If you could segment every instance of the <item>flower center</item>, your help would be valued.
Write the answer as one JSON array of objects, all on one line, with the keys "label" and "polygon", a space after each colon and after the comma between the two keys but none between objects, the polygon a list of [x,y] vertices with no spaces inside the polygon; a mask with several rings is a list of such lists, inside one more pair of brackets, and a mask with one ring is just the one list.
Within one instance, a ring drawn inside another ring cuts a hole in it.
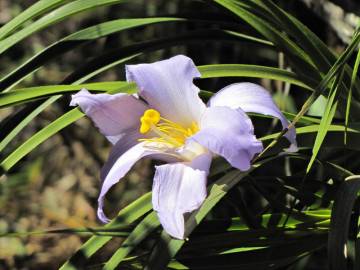
[{"label": "flower center", "polygon": [[158,137],[139,139],[139,141],[154,142],[158,142],[167,143],[177,147],[183,146],[187,138],[199,131],[198,125],[194,122],[192,122],[191,127],[184,127],[181,125],[172,121],[162,117],[158,111],[154,109],[147,109],[144,113],[140,120],[141,125],[139,130],[141,134],[145,134],[152,131],[158,135]]}]

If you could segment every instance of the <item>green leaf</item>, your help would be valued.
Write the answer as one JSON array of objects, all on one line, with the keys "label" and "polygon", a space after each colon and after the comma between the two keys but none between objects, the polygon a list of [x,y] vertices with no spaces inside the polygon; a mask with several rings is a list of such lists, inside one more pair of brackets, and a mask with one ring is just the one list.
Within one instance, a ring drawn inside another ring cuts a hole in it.
[{"label": "green leaf", "polygon": [[41,143],[58,132],[60,130],[66,126],[71,123],[81,118],[84,114],[77,108],[76,108],[66,113],[56,120],[41,130],[36,133],[19,147],[0,163],[0,165],[4,171],[7,171],[23,157],[30,152],[35,148]]},{"label": "green leaf", "polygon": [[118,266],[133,249],[152,232],[160,225],[156,212],[151,212],[138,224],[128,237],[122,244],[120,248],[116,250],[116,251],[106,263],[103,268],[105,270],[112,270],[118,267]]},{"label": "green leaf", "polygon": [[[24,118],[6,135],[0,142],[0,152],[10,143],[12,139],[14,139],[19,132],[25,127],[39,114],[47,107],[54,102],[57,98],[58,97],[52,97],[41,104],[34,109],[31,113],[27,114],[25,118]],[[6,132],[3,129],[2,132]]]},{"label": "green leaf", "polygon": [[172,18],[158,17],[160,18],[119,19],[106,22],[95,25],[81,30],[65,37],[47,47],[29,59],[5,76],[0,81],[0,89],[6,89],[13,86],[31,73],[35,71],[42,65],[51,59],[58,56],[62,53],[72,49],[86,42],[92,41],[106,36],[115,33],[134,28],[155,23],[177,21],[182,21],[185,19],[177,18]]},{"label": "green leaf", "polygon": [[331,67],[331,63],[335,62],[336,58],[331,52],[327,46],[311,31],[307,27],[294,17],[280,8],[275,4],[271,1],[265,0],[253,0],[258,6],[258,8],[265,8],[268,12],[269,16],[271,16],[271,20],[277,20],[283,31],[295,39],[299,45],[300,45],[313,61],[316,66],[318,67],[321,72],[325,72]]},{"label": "green leaf", "polygon": [[[320,125],[310,125],[308,126],[296,128],[296,134],[300,135],[303,134],[312,133],[316,133],[319,131]],[[330,132],[339,132],[341,133],[345,131],[345,126],[336,124],[331,124],[333,125],[329,125],[328,130]],[[281,133],[272,133],[274,134],[267,135],[263,137],[259,138],[259,140],[264,141],[270,140],[276,138]],[[351,124],[348,129],[349,134],[350,133],[356,133],[356,134],[360,133],[360,129],[358,125],[351,126]]]},{"label": "green leaf", "polygon": [[20,27],[26,22],[43,14],[53,9],[66,2],[68,2],[68,0],[40,0],[25,10],[20,14],[0,28],[0,40],[7,36]]},{"label": "green leaf", "polygon": [[303,73],[313,77],[318,81],[321,77],[318,70],[314,66],[313,61],[305,51],[300,48],[297,44],[290,39],[282,32],[276,29],[276,25],[274,25],[273,21],[265,20],[255,14],[258,12],[258,8],[253,8],[249,6],[250,11],[243,7],[247,5],[246,1],[244,6],[242,2],[229,0],[216,0],[216,2],[235,14],[252,26],[256,30],[270,41],[282,51],[288,58],[294,66],[298,68],[298,74]]},{"label": "green leaf", "polygon": [[347,130],[349,122],[350,114],[350,110],[352,98],[353,89],[357,78],[358,70],[360,63],[360,49],[357,54],[356,60],[354,66],[352,75],[351,80],[351,82],[348,94],[346,107],[345,118],[345,127],[344,140],[344,144],[347,144]]},{"label": "green leaf", "polygon": [[36,231],[20,232],[16,232],[0,233],[0,237],[18,237],[39,236],[43,236],[49,234],[76,234],[80,236],[94,236],[92,235],[101,236],[123,237],[127,237],[129,235],[129,231],[134,227],[128,224],[118,224],[118,225],[110,228],[102,227],[98,227],[74,228],[52,229],[42,230]]},{"label": "green leaf", "polygon": [[342,71],[341,73],[336,79],[330,92],[326,105],[324,114],[322,118],[319,126],[319,130],[316,137],[312,151],[312,155],[308,165],[306,171],[309,172],[316,157],[319,151],[323,141],[326,135],[331,124],[331,123],[336,111],[338,102],[337,97],[339,95],[338,91],[342,81],[343,73]]},{"label": "green leaf", "polygon": [[285,70],[277,68],[272,67],[252,65],[242,64],[221,64],[217,65],[211,65],[199,66],[198,68],[201,74],[201,78],[226,77],[247,77],[264,78],[282,81],[302,87],[308,90],[312,90],[312,87],[316,87],[316,82],[310,78],[299,78],[295,73]]},{"label": "green leaf", "polygon": [[79,68],[67,77],[64,82],[68,83],[83,78],[92,72],[111,68],[117,65],[119,60],[124,58],[126,56],[153,51],[180,45],[185,44],[192,44],[195,42],[204,42],[204,40],[215,41],[219,42],[223,40],[225,41],[238,42],[245,39],[244,37],[239,35],[232,31],[228,31],[213,29],[200,29],[202,30],[197,30],[164,38],[141,42],[126,47],[118,48],[108,51],[96,57]]},{"label": "green leaf", "polygon": [[104,0],[100,1],[96,0],[76,0],[60,7],[46,15],[17,32],[0,41],[0,54],[2,53],[20,41],[34,33],[47,27],[63,20],[73,15],[89,10],[103,6],[117,4],[125,1],[123,0]]},{"label": "green leaf", "polygon": [[[306,125],[319,124],[321,120],[321,119],[315,117],[309,116],[303,116],[298,120],[298,124]],[[287,119],[292,121],[296,116],[297,115],[292,113],[286,112],[284,111],[283,113]]]},{"label": "green leaf", "polygon": [[84,84],[74,85],[62,85],[44,86],[32,87],[21,89],[19,89],[3,93],[0,93],[0,108],[6,106],[10,106],[19,103],[37,98],[74,92],[81,90],[82,88],[86,88],[90,91],[97,91],[101,92],[110,91],[115,91],[128,84],[122,81],[114,81],[112,82],[105,82]]}]

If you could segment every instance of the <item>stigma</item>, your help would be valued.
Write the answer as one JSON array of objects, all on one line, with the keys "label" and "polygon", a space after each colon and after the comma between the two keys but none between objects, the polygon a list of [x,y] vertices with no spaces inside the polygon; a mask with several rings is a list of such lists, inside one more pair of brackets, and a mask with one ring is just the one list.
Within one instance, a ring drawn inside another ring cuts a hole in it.
[{"label": "stigma", "polygon": [[158,111],[154,109],[147,109],[144,113],[140,119],[140,127],[139,132],[142,134],[146,134],[152,131],[154,133],[158,136],[156,137],[143,139],[139,139],[139,141],[166,143],[172,146],[176,147],[180,147],[184,145],[187,138],[193,135],[200,130],[196,122],[192,122],[191,126],[185,127],[168,119],[162,117]]}]

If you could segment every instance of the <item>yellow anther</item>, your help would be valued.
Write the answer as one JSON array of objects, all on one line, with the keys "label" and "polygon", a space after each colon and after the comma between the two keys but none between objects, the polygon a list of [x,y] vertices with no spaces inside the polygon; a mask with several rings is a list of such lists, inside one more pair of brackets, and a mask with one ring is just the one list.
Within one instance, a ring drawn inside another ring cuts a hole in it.
[{"label": "yellow anther", "polygon": [[150,122],[155,125],[160,121],[160,113],[157,111],[153,109],[149,109],[145,111],[143,117],[145,118]]},{"label": "yellow anther", "polygon": [[151,129],[151,125],[146,121],[141,121],[140,132],[141,134],[145,134],[146,133]]},{"label": "yellow anther", "polygon": [[140,133],[143,134],[147,133],[151,128],[151,125],[156,125],[160,120],[160,113],[157,111],[153,109],[149,109],[145,111],[143,115],[140,119],[141,124],[140,129]]}]

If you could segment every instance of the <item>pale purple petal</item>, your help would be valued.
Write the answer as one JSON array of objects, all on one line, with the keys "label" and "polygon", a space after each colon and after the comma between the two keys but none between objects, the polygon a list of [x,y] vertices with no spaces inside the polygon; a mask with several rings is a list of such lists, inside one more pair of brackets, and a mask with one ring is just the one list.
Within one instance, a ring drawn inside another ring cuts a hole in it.
[{"label": "pale purple petal", "polygon": [[129,132],[118,140],[111,150],[110,154],[107,160],[103,166],[101,170],[100,177],[102,181],[104,181],[109,172],[119,158],[121,156],[127,151],[134,146],[139,143],[138,139],[141,138],[141,134],[140,134],[136,131],[132,131],[134,132]]},{"label": "pale purple petal", "polygon": [[[138,139],[145,137],[136,131],[128,132],[128,133],[117,141],[117,142],[113,147],[107,160],[101,170],[100,177],[102,181],[104,181],[109,172],[113,167],[115,163],[119,158],[121,156],[127,151],[134,146],[139,143]],[[149,151],[148,155],[151,155],[152,159],[158,160],[169,163],[179,162],[179,159],[175,157],[170,155],[166,155],[165,153],[160,153],[157,151],[153,151],[150,153]]]},{"label": "pale purple petal", "polygon": [[190,163],[186,163],[184,164],[188,164],[191,168],[199,170],[206,172],[206,174],[209,174],[209,171],[211,163],[213,156],[209,151],[197,156],[196,158],[192,159]]},{"label": "pale purple petal", "polygon": [[102,134],[103,134],[108,138],[111,143],[115,144],[124,134],[126,132],[130,130],[138,130],[140,122],[139,120],[143,113],[147,108],[144,102],[143,102],[131,95],[121,93],[112,95],[108,94],[91,94],[85,89],[83,89],[75,95],[72,95],[72,99],[70,105],[73,106],[79,105],[84,113],[91,118]]},{"label": "pale purple petal", "polygon": [[191,126],[192,121],[197,121],[206,106],[198,96],[199,90],[193,83],[193,78],[198,77],[201,75],[191,59],[183,55],[179,55],[169,59],[149,64],[130,65],[126,66],[126,72],[127,80],[136,82],[139,89],[139,95],[147,101],[150,107],[159,111],[162,116],[185,126]]},{"label": "pale purple petal", "polygon": [[[243,82],[245,83],[240,83],[232,84],[224,88],[214,95],[209,101],[209,106],[227,106],[234,109],[241,108],[243,111],[248,112],[261,113],[259,114],[269,115],[278,118],[281,122],[284,129],[288,127],[289,123],[285,117],[281,112],[274,102],[271,96],[268,91],[261,86],[253,83]],[[296,151],[297,147],[296,138],[296,133],[294,127],[285,134],[286,138],[290,141],[291,145],[288,151]]]},{"label": "pale purple petal", "polygon": [[207,108],[200,122],[200,131],[187,140],[194,140],[214,153],[222,156],[234,167],[244,171],[250,169],[250,163],[254,156],[256,154],[262,151],[263,147],[261,142],[256,139],[251,121],[247,115],[240,109],[235,110],[228,107],[218,107],[213,107]]},{"label": "pale purple petal", "polygon": [[[104,198],[106,194],[112,186],[119,182],[131,168],[135,163],[143,157],[153,154],[158,152],[150,151],[148,148],[144,147],[144,143],[139,143],[122,153],[122,149],[120,145],[114,149],[110,157],[110,161],[108,162],[112,164],[112,167],[106,164],[102,172],[103,182],[98,200],[98,211],[97,211],[99,219],[103,222],[108,222],[109,220],[103,212]],[[117,155],[118,157],[114,163],[114,160]]]},{"label": "pale purple petal", "polygon": [[[211,161],[211,155],[206,153],[193,163],[176,163],[157,166],[154,178],[152,200],[154,210],[157,211],[160,222],[167,233],[175,238],[181,239],[185,238],[184,213],[191,212],[199,208],[207,196],[206,185],[207,172],[209,169]],[[197,168],[203,168],[206,170],[201,170]]]}]

